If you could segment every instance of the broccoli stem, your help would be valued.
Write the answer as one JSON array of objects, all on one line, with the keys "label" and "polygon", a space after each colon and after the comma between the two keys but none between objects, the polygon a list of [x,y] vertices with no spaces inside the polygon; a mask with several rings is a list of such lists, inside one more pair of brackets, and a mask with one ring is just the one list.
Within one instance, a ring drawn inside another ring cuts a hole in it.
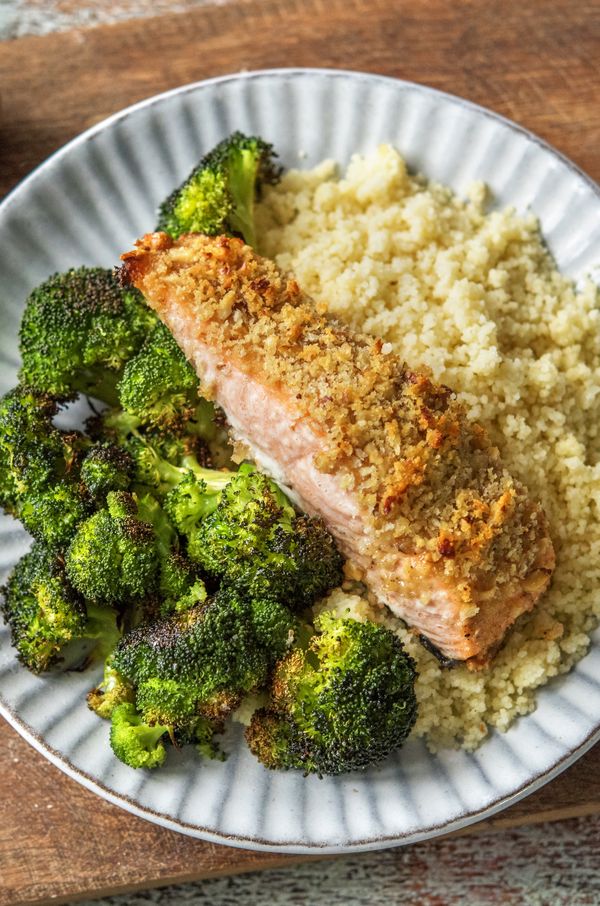
[{"label": "broccoli stem", "polygon": [[171,733],[171,728],[165,725],[156,725],[152,726],[140,723],[138,726],[133,726],[132,731],[138,738],[142,746],[149,751],[153,750],[162,736],[167,732]]},{"label": "broccoli stem", "polygon": [[138,429],[142,424],[141,419],[119,408],[116,408],[107,413],[103,413],[103,421],[106,428],[114,430],[120,438],[125,438],[130,434],[139,437]]},{"label": "broccoli stem", "polygon": [[156,469],[161,479],[167,484],[175,487],[191,470],[197,478],[205,483],[209,492],[217,493],[223,490],[235,475],[234,471],[221,471],[202,467],[194,455],[188,454],[181,459],[181,466],[176,466],[161,458],[154,450]]},{"label": "broccoli stem", "polygon": [[[193,456],[188,456],[183,458],[183,467],[178,470],[181,474],[179,480],[184,476],[187,470],[191,469],[198,479],[202,480],[206,485],[208,490],[214,493],[221,492],[230,482],[236,473],[232,471],[219,471],[199,466]],[[193,460],[195,465],[191,464]]]},{"label": "broccoli stem", "polygon": [[230,192],[236,200],[236,204],[230,213],[229,218],[232,229],[242,235],[246,243],[254,247],[256,243],[254,224],[254,200],[258,163],[255,153],[247,149],[241,151],[238,157],[231,161],[229,168]]},{"label": "broccoli stem", "polygon": [[99,400],[111,407],[119,405],[119,397],[116,388],[120,377],[119,373],[105,369],[101,370],[94,371],[90,370],[73,378],[72,386],[74,390]]},{"label": "broccoli stem", "polygon": [[117,625],[116,611],[111,607],[88,602],[86,606],[87,614],[85,637],[97,640],[94,652],[103,659],[107,658],[116,646],[121,637],[121,632]]}]

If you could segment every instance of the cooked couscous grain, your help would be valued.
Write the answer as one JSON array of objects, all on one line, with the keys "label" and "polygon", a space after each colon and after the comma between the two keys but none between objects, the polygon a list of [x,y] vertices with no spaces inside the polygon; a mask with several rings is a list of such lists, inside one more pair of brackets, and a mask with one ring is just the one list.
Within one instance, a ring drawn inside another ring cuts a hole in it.
[{"label": "cooked couscous grain", "polygon": [[329,605],[388,621],[400,633],[418,663],[420,714],[415,733],[426,736],[431,748],[458,743],[470,749],[482,740],[490,725],[506,730],[515,717],[533,710],[536,689],[554,675],[565,672],[587,651],[590,631],[600,617],[600,437],[600,310],[598,289],[590,281],[578,290],[561,274],[545,248],[535,217],[508,210],[487,213],[484,187],[474,186],[467,200],[459,199],[448,189],[409,174],[400,155],[387,145],[366,156],[353,158],[344,177],[338,180],[333,162],[325,162],[311,171],[289,171],[278,186],[269,190],[257,213],[263,252],[294,273],[303,289],[347,324],[379,336],[412,366],[428,365],[437,380],[454,388],[471,416],[487,426],[508,467],[541,502],[549,518],[558,561],[552,587],[531,617],[522,619],[489,669],[475,674],[462,667],[444,671],[399,622],[358,595],[335,591]]}]

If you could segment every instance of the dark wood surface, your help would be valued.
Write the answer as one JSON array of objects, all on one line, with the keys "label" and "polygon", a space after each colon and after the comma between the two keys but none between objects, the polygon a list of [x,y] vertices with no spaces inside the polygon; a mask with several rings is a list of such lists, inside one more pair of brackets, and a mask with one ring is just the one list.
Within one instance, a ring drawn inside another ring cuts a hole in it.
[{"label": "dark wood surface", "polygon": [[[598,2],[486,0],[413,0],[409,3],[390,0],[238,0],[223,6],[208,6],[182,14],[12,41],[0,45],[0,195],[4,194],[44,158],[82,130],[130,103],[180,84],[237,70],[286,66],[328,66],[372,71],[425,83],[476,101],[518,121],[555,145],[595,178],[600,179],[600,8]],[[2,816],[0,823],[0,906],[65,901],[80,897],[288,864],[297,858],[250,852],[203,843],[153,826],[104,802],[59,772],[3,724],[3,745],[0,749]],[[499,828],[600,812],[600,746],[547,787],[481,826]]]}]

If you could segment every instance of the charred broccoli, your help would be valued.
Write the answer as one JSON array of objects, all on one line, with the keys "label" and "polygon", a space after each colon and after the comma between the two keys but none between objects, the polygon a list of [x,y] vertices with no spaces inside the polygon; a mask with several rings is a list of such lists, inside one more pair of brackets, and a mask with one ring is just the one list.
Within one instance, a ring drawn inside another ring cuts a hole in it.
[{"label": "charred broccoli", "polygon": [[107,497],[107,505],[80,524],[66,552],[65,562],[67,575],[76,590],[88,600],[113,604],[123,604],[147,594],[156,588],[159,566],[157,557],[156,536],[152,525],[138,517],[137,505],[133,496],[125,492],[110,492]]},{"label": "charred broccoli", "polygon": [[132,457],[124,448],[108,442],[100,442],[91,445],[81,462],[80,471],[80,477],[85,489],[94,502],[102,504],[105,500],[108,493],[112,491],[124,491],[129,490],[132,484],[134,475],[134,462]]},{"label": "charred broccoli", "polygon": [[275,154],[271,145],[259,138],[246,136],[239,132],[235,132],[216,146],[211,152],[204,157],[179,188],[168,197],[160,208],[157,228],[176,238],[185,233],[198,232],[209,235],[230,234],[242,236],[249,245],[255,245],[254,202],[263,185],[277,182],[280,176],[280,169],[275,163]]},{"label": "charred broccoli", "polygon": [[212,721],[219,721],[237,706],[242,696],[261,687],[266,681],[272,666],[288,649],[296,635],[298,623],[289,611],[275,600],[253,600],[240,596],[233,589],[222,587],[212,598],[165,620],[138,627],[124,637],[116,648],[112,662],[114,669],[134,687],[136,706],[145,721],[169,726],[173,734],[186,736],[195,726],[199,716]]},{"label": "charred broccoli", "polygon": [[274,672],[269,706],[256,711],[246,732],[247,742],[254,755],[267,767],[273,769],[298,768],[306,773],[333,774],[365,769],[383,760],[403,743],[416,719],[417,704],[414,690],[415,668],[397,636],[383,626],[335,616],[325,611],[315,622],[316,631],[307,648],[296,648],[279,662]]},{"label": "charred broccoli", "polygon": [[20,349],[23,362],[20,377],[22,382],[57,397],[65,397],[77,392],[89,394],[113,405],[117,404],[116,386],[125,364],[140,348],[148,332],[157,321],[156,315],[146,306],[138,290],[121,288],[112,272],[101,268],[80,267],[51,277],[33,291],[27,300],[20,330]]},{"label": "charred broccoli", "polygon": [[125,411],[139,420],[140,424],[164,427],[172,425],[183,425],[194,419],[196,410],[201,404],[199,396],[199,380],[194,370],[183,354],[167,327],[158,321],[140,349],[127,363],[117,388],[120,404]]},{"label": "charred broccoli", "polygon": [[173,613],[182,613],[207,600],[207,590],[204,582],[198,573],[198,568],[179,552],[171,549],[166,556],[161,559],[161,568],[159,584],[160,604],[160,616],[165,617]]},{"label": "charred broccoli", "polygon": [[31,550],[17,564],[3,590],[3,599],[0,608],[11,630],[13,643],[23,664],[36,673],[46,670],[62,657],[68,644],[80,640],[93,640],[95,652],[104,657],[114,648],[120,636],[115,613],[111,608],[84,602],[69,583],[65,573],[61,555],[36,541]]},{"label": "charred broccoli", "polygon": [[77,479],[78,462],[86,445],[86,439],[76,432],[68,433],[60,431],[51,423],[58,410],[58,403],[51,397],[20,385],[9,392],[0,401],[0,503],[7,512],[19,518],[34,537],[52,545],[59,545],[68,541],[78,523],[89,513],[89,503]]},{"label": "charred broccoli", "polygon": [[126,450],[133,460],[133,475],[135,483],[148,487],[157,496],[162,497],[185,476],[189,469],[195,470],[202,469],[212,458],[209,448],[215,442],[218,447],[222,444],[222,430],[214,424],[214,407],[204,399],[199,399],[192,418],[185,422],[161,427],[142,425],[138,418],[122,410],[108,410],[88,423],[88,429],[94,438],[106,438]]},{"label": "charred broccoli", "polygon": [[133,688],[114,668],[112,664],[112,651],[105,663],[103,678],[99,686],[91,690],[87,696],[88,707],[103,718],[108,719],[116,707],[122,703],[135,701]]},{"label": "charred broccoli", "polygon": [[342,559],[331,537],[320,520],[297,514],[289,501],[275,483],[246,463],[235,473],[192,470],[166,495],[165,507],[178,531],[187,538],[188,555],[213,577],[235,585],[254,596],[270,595],[296,609],[305,608],[341,581]]}]

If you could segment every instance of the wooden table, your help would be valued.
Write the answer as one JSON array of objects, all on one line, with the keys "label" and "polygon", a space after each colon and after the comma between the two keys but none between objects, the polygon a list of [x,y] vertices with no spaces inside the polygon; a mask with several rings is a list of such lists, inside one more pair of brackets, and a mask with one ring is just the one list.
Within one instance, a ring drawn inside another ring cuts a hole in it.
[{"label": "wooden table", "polygon": [[[552,0],[525,3],[485,0],[398,2],[391,0],[232,0],[224,5],[197,6],[190,1],[186,12],[83,30],[79,28],[0,43],[0,195],[4,193],[50,153],[85,128],[129,103],[184,83],[237,70],[283,66],[327,66],[362,69],[421,82],[467,97],[516,120],[555,145],[595,178],[600,179],[600,68],[600,9],[599,2]],[[0,824],[0,906],[52,902],[184,880],[290,864],[300,858],[248,852],[202,843],[156,827],[124,813],[81,788],[34,752],[9,727],[4,728],[0,765],[2,820]],[[497,829],[600,812],[600,746],[558,780],[484,825]],[[75,5],[54,0],[46,5],[59,25],[70,25],[89,11],[101,18],[112,5],[93,0]],[[153,4],[138,0],[130,11],[140,14],[167,8],[166,0]],[[600,840],[600,818],[588,827]],[[39,0],[30,0],[29,11],[40,9]]]}]

